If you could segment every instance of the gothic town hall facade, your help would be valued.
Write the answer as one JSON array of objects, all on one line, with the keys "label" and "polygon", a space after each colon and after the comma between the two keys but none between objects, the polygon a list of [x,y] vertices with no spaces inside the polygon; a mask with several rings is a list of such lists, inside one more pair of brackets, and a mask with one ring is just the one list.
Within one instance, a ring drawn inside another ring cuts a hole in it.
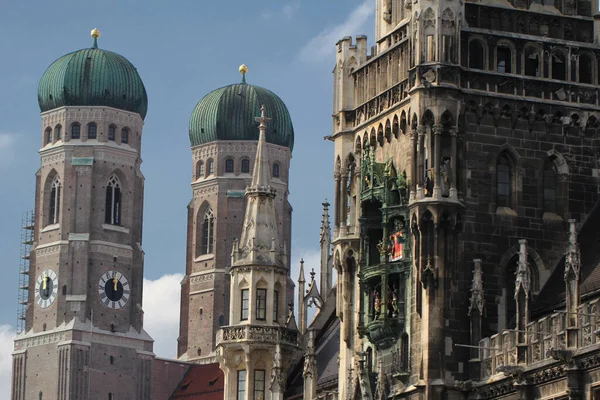
[{"label": "gothic town hall facade", "polygon": [[555,399],[600,400],[600,136],[600,15],[597,2],[586,0],[527,1],[519,0],[370,0],[376,4],[375,45],[369,48],[365,36],[343,38],[336,44],[331,141],[334,199],[324,203],[320,234],[320,275],[301,261],[299,277],[290,274],[292,208],[287,199],[294,134],[292,119],[283,101],[271,91],[246,82],[246,66],[239,67],[243,81],[214,90],[199,101],[190,118],[192,200],[188,204],[186,269],[181,288],[180,330],[175,361],[154,357],[151,336],[143,330],[141,298],[143,280],[141,139],[148,98],[139,74],[126,58],[98,47],[99,31],[93,31],[94,46],[62,56],[47,69],[39,84],[41,165],[36,176],[36,192],[23,331],[16,337],[13,358],[12,400],[47,399],[338,399]]}]

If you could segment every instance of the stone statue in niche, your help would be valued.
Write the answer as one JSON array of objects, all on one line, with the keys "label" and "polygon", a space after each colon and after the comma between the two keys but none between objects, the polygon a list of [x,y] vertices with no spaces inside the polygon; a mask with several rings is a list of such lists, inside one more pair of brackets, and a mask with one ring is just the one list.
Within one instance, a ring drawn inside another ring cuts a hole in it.
[{"label": "stone statue in niche", "polygon": [[443,197],[448,197],[450,190],[450,157],[443,157],[441,161],[440,170],[440,178],[441,192]]},{"label": "stone statue in niche", "polygon": [[392,0],[385,0],[384,3],[383,15],[383,19],[386,23],[391,24],[392,20]]},{"label": "stone statue in niche", "polygon": [[379,317],[381,310],[381,299],[378,291],[374,290],[373,294],[374,302],[374,308],[373,319],[375,319]]}]

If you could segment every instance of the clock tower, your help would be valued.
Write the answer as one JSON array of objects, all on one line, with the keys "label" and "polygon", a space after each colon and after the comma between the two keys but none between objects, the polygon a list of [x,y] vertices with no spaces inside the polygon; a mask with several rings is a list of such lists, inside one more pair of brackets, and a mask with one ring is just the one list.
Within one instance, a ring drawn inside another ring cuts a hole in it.
[{"label": "clock tower", "polygon": [[140,170],[142,128],[147,109],[147,93],[135,67],[124,56],[98,48],[99,30],[93,29],[93,47],[69,53],[52,63],[40,80],[38,94],[42,120],[40,157],[41,166],[36,175],[35,218],[29,277],[29,294],[24,331],[16,337],[13,358],[12,400],[47,399],[67,400],[96,398],[145,400],[151,398],[151,381],[153,341],[143,329],[142,293],[143,275],[142,225],[144,178]]}]

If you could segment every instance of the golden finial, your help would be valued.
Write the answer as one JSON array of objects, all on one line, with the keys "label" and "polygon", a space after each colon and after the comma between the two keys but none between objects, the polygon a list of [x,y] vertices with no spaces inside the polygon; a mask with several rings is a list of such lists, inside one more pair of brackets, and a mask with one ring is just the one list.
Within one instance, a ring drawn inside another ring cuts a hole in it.
[{"label": "golden finial", "polygon": [[245,76],[248,71],[248,67],[244,64],[243,64],[239,67],[239,71],[242,75],[242,83],[246,83],[246,81]]},{"label": "golden finial", "polygon": [[93,28],[91,32],[91,36],[92,36],[94,41],[93,43],[93,47],[94,49],[98,48],[97,41],[98,37],[100,37],[100,32],[97,28]]}]

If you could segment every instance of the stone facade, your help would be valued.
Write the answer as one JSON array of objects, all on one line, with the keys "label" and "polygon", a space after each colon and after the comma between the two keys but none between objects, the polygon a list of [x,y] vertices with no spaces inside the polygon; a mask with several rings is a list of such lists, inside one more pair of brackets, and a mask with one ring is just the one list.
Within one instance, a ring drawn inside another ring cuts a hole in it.
[{"label": "stone facade", "polygon": [[[466,346],[490,334],[521,326],[523,314],[515,300],[515,275],[519,267],[519,241],[526,238],[526,266],[532,298],[543,288],[562,258],[567,242],[567,219],[584,222],[598,201],[599,170],[597,142],[600,108],[597,96],[598,47],[596,22],[589,2],[542,5],[518,2],[455,2],[377,0],[376,46],[367,54],[366,37],[339,40],[334,78],[334,116],[333,121],[335,205],[333,235],[334,265],[338,272],[337,313],[341,323],[339,398],[393,396],[397,398],[461,398],[466,395],[454,383],[472,379],[471,351]],[[475,259],[481,268],[480,321],[474,330],[470,303]]]},{"label": "stone facade", "polygon": [[[251,182],[257,146],[257,141],[217,141],[192,148],[192,187],[193,197],[188,206],[187,255],[186,275],[182,284],[180,331],[178,342],[178,359],[204,363],[214,362],[217,329],[229,324],[229,295],[230,277],[228,271],[231,266],[231,251],[235,238],[240,239],[246,206],[245,189]],[[282,244],[289,249],[291,241],[291,207],[287,199],[291,152],[289,148],[267,143],[266,148],[270,162],[268,169],[273,172],[273,164],[279,165],[279,176],[273,177],[271,183],[277,194],[274,202],[277,220],[277,230]],[[205,238],[207,217],[212,218],[212,229],[211,238]],[[226,162],[232,163],[230,173],[226,169]],[[213,172],[208,171],[212,162]]]},{"label": "stone facade", "polygon": [[[151,393],[152,340],[143,330],[142,292],[143,272],[142,227],[144,178],[140,170],[140,153],[143,122],[138,114],[102,107],[65,107],[42,113],[41,166],[36,175],[35,228],[31,257],[29,294],[25,331],[16,338],[13,365],[13,399],[70,399],[87,398],[91,392],[125,398],[148,399]],[[122,296],[107,297],[103,283],[120,289]]]}]

